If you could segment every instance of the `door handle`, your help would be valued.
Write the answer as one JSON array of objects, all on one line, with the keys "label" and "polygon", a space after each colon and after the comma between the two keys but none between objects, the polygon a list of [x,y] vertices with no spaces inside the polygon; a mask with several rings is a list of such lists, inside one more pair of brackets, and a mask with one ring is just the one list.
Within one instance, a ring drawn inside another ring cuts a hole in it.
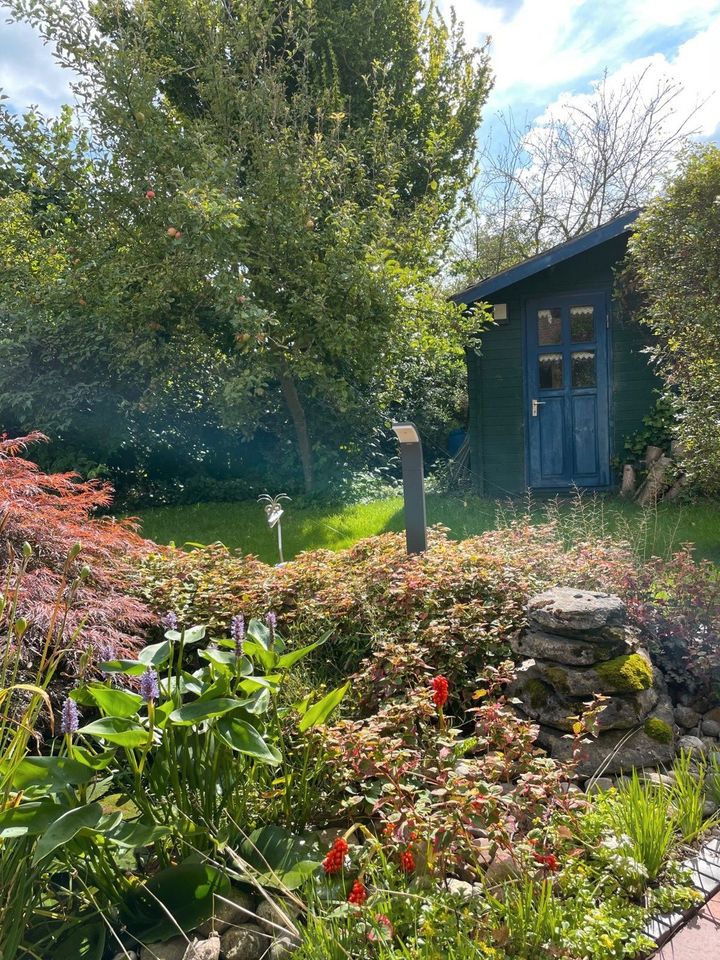
[{"label": "door handle", "polygon": [[532,416],[537,418],[538,414],[538,407],[545,404],[545,401],[540,401],[536,399],[532,399]]}]

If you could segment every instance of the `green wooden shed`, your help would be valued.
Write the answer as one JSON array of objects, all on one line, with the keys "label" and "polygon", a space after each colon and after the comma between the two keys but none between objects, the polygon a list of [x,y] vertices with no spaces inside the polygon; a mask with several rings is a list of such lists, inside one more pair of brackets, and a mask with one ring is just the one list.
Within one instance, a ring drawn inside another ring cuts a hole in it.
[{"label": "green wooden shed", "polygon": [[526,489],[548,492],[579,488],[608,489],[617,481],[612,460],[623,455],[624,440],[638,430],[654,401],[656,378],[643,351],[649,342],[648,331],[632,318],[620,317],[613,301],[614,271],[624,256],[631,227],[639,212],[635,210],[457,293],[452,300],[468,306],[482,301],[491,305],[495,323],[481,333],[477,350],[468,349],[470,470],[475,488],[482,494],[495,497],[523,493]]}]

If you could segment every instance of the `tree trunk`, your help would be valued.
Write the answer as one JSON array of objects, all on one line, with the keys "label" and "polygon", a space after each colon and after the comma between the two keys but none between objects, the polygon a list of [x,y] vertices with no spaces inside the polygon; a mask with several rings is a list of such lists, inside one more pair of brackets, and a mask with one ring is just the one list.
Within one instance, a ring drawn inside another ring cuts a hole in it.
[{"label": "tree trunk", "polygon": [[635,493],[637,481],[636,472],[633,466],[629,464],[625,464],[623,468],[622,482],[620,492],[620,496],[627,499],[632,499]]},{"label": "tree trunk", "polygon": [[312,492],[315,483],[313,456],[305,413],[294,380],[288,372],[281,374],[281,389],[295,428],[297,447],[302,467],[306,492]]},{"label": "tree trunk", "polygon": [[662,497],[664,492],[669,485],[666,476],[672,464],[672,460],[662,454],[659,459],[655,460],[648,469],[647,477],[637,493],[636,500],[641,506],[655,505]]}]

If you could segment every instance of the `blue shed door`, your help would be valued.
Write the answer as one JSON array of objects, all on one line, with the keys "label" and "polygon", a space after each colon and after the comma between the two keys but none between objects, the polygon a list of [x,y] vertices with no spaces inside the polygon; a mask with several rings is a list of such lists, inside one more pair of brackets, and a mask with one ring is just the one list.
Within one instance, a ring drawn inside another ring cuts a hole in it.
[{"label": "blue shed door", "polygon": [[572,296],[560,296],[529,302],[527,306],[527,414],[529,449],[529,483],[532,488],[599,487],[609,485],[608,332],[606,298],[604,294],[579,294]]}]

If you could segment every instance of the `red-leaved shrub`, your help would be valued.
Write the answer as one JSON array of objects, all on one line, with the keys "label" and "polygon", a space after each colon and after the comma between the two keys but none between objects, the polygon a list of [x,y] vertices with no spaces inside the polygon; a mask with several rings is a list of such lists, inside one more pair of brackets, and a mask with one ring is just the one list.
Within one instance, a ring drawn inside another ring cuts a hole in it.
[{"label": "red-leaved shrub", "polygon": [[24,618],[29,624],[22,638],[24,662],[31,673],[49,636],[53,649],[66,648],[68,660],[76,666],[84,653],[87,664],[100,657],[128,655],[138,648],[142,628],[156,621],[146,604],[130,594],[137,562],[155,546],[140,538],[132,521],[93,516],[94,511],[111,504],[111,488],[97,481],[81,481],[74,473],[44,474],[37,465],[20,456],[31,443],[46,440],[41,433],[33,433],[24,438],[0,440],[0,564],[1,590],[8,602],[3,616],[8,616],[12,602],[16,600],[16,616]]}]

